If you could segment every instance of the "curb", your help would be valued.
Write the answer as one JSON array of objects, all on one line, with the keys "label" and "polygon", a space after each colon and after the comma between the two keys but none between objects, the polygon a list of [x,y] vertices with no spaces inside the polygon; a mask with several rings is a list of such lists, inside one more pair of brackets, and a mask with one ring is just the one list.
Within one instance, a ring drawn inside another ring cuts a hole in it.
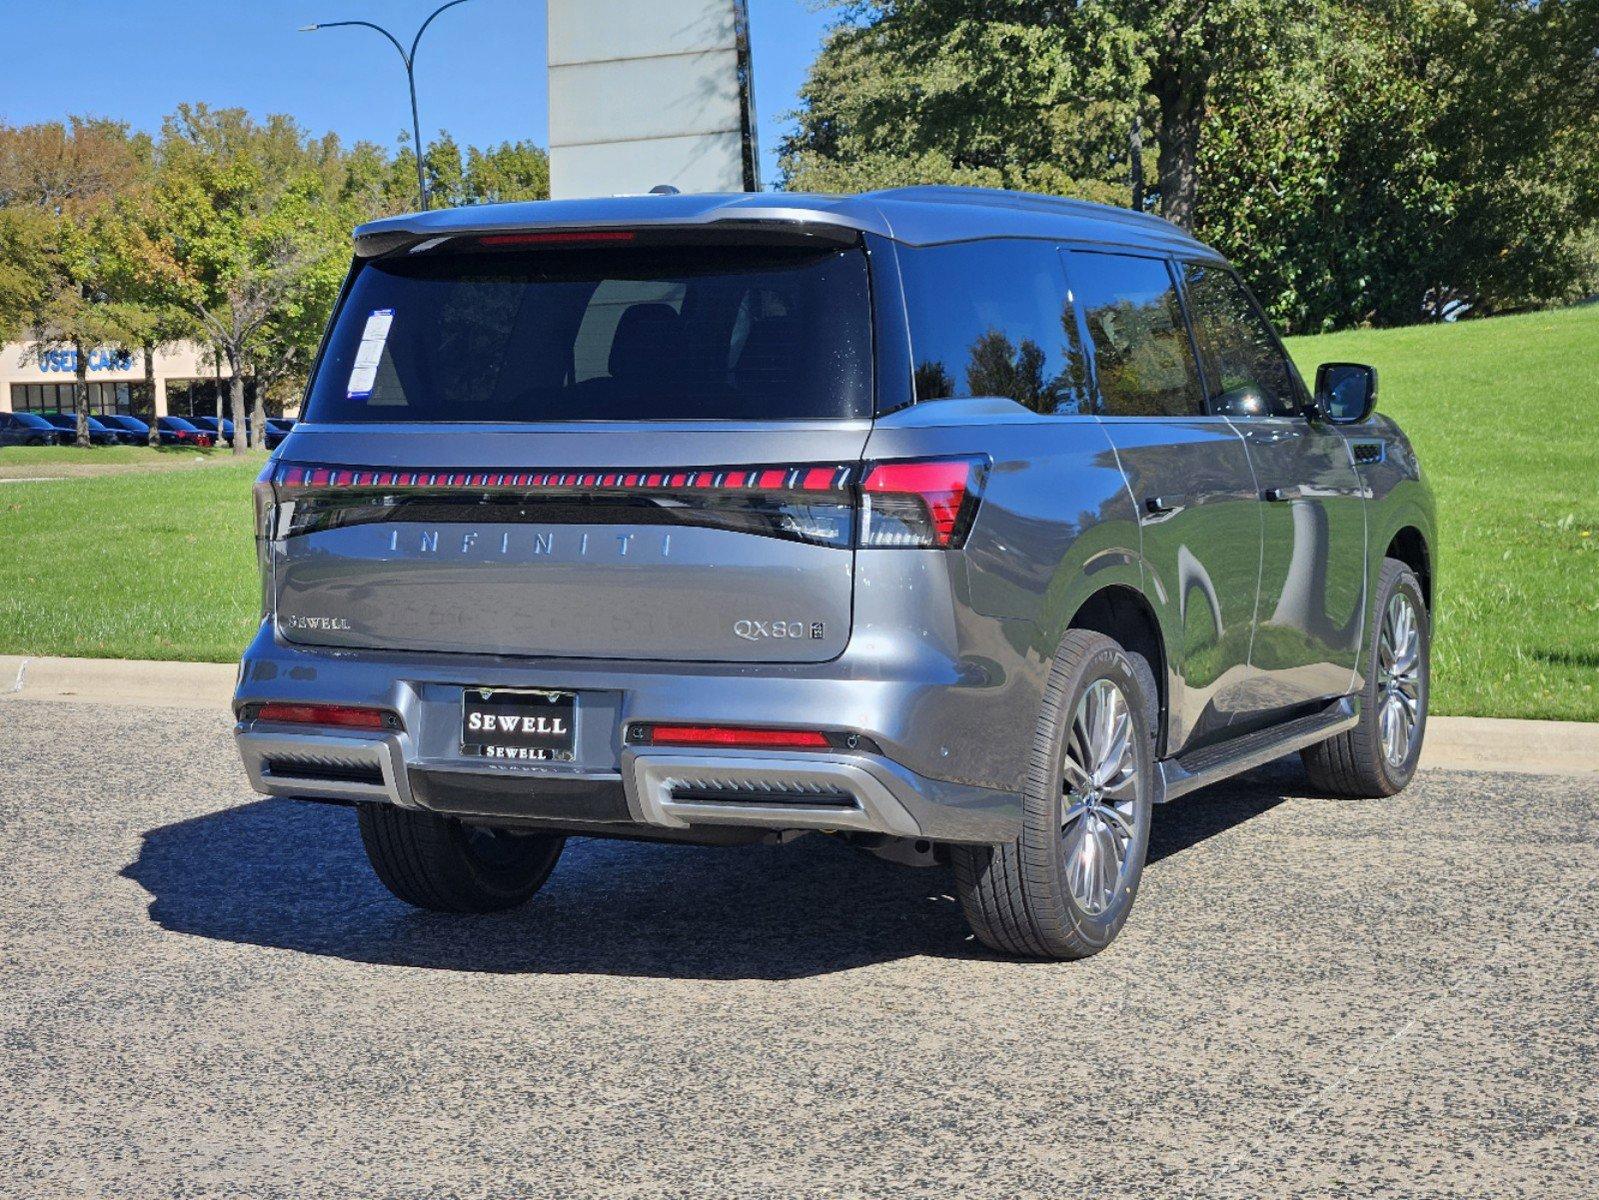
[{"label": "curb", "polygon": [[200,709],[229,713],[238,668],[232,664],[46,657],[0,656],[0,703],[17,700],[66,701],[140,707],[170,707]]},{"label": "curb", "polygon": [[[21,700],[78,702],[141,707],[174,707],[228,714],[238,669],[231,664],[43,657],[0,656],[0,704]],[[1430,770],[1496,771],[1599,778],[1599,723],[1440,716],[1429,719],[1421,766]]]}]

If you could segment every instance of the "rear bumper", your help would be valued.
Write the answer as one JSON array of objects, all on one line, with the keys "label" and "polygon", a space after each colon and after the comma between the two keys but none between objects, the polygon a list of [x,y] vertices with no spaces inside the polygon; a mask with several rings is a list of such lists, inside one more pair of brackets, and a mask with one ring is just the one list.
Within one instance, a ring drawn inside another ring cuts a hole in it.
[{"label": "rear bumper", "polygon": [[[402,807],[591,833],[693,840],[697,831],[822,829],[965,843],[994,843],[1013,839],[1020,828],[1021,800],[1012,791],[926,776],[895,760],[896,736],[911,717],[939,728],[943,696],[961,689],[947,680],[855,679],[837,664],[767,672],[735,667],[651,671],[634,665],[527,664],[500,659],[428,655],[413,659],[282,645],[265,626],[242,665],[235,705],[287,700],[378,705],[397,712],[402,728],[394,731],[323,730],[251,720],[237,723],[236,740],[252,786],[264,794],[325,800],[391,803]],[[574,763],[484,763],[459,751],[461,692],[467,686],[568,687],[581,695]],[[633,722],[716,721],[852,731],[872,737],[885,753],[628,746],[621,739],[624,725]]]},{"label": "rear bumper", "polygon": [[[946,838],[950,822],[939,819],[937,789],[878,756],[722,751],[708,754],[656,749],[626,749],[616,771],[541,771],[527,768],[410,762],[407,735],[324,734],[249,721],[238,725],[235,736],[252,786],[264,794],[339,801],[380,802],[460,816],[582,828],[611,825],[619,835],[652,829],[684,832],[710,826],[774,830],[813,829],[868,832],[900,837]],[[956,800],[955,831],[971,839],[970,816]]]}]

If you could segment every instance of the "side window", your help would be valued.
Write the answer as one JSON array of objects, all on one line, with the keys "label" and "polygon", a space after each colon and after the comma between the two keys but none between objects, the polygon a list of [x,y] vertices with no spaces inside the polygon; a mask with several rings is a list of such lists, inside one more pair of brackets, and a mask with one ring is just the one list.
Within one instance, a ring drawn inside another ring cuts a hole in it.
[{"label": "side window", "polygon": [[1171,271],[1164,259],[1072,250],[1066,254],[1070,284],[1083,313],[1092,347],[1103,413],[1112,416],[1195,416],[1203,411],[1200,382]]},{"label": "side window", "polygon": [[1037,412],[1067,414],[1092,412],[1086,369],[1055,246],[1041,241],[995,239],[954,245],[899,249],[914,362],[914,382],[917,400],[980,396],[1006,396]]},{"label": "side window", "polygon": [[1236,278],[1226,269],[1216,265],[1187,263],[1183,266],[1185,285],[1197,343],[1206,378],[1211,412],[1221,415],[1241,417],[1297,415],[1299,399],[1292,372],[1268,325]]}]

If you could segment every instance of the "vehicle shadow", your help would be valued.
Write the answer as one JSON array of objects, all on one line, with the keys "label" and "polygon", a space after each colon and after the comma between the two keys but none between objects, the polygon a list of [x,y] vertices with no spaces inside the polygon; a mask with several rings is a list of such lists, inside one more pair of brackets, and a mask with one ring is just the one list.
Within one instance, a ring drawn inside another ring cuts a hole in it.
[{"label": "vehicle shadow", "polygon": [[[496,973],[589,973],[669,978],[793,980],[911,956],[991,957],[969,936],[947,870],[898,867],[820,835],[775,847],[705,848],[573,838],[547,886],[523,910],[494,916],[449,916],[412,910],[381,889],[365,859],[352,810],[266,798],[145,832],[139,856],[121,872],[150,894],[149,917],[171,932],[378,964]],[[1255,774],[1157,809],[1149,852],[1152,867],[1307,790],[1298,769]]]}]

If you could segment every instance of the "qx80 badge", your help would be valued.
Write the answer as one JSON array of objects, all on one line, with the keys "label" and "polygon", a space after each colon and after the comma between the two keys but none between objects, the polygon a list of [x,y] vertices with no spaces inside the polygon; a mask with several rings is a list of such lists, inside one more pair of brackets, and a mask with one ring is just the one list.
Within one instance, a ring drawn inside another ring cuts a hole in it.
[{"label": "qx80 badge", "polygon": [[808,637],[815,640],[825,639],[825,623],[775,620],[738,619],[734,624],[733,631],[739,638],[750,641],[758,641],[768,639],[802,639]]}]

